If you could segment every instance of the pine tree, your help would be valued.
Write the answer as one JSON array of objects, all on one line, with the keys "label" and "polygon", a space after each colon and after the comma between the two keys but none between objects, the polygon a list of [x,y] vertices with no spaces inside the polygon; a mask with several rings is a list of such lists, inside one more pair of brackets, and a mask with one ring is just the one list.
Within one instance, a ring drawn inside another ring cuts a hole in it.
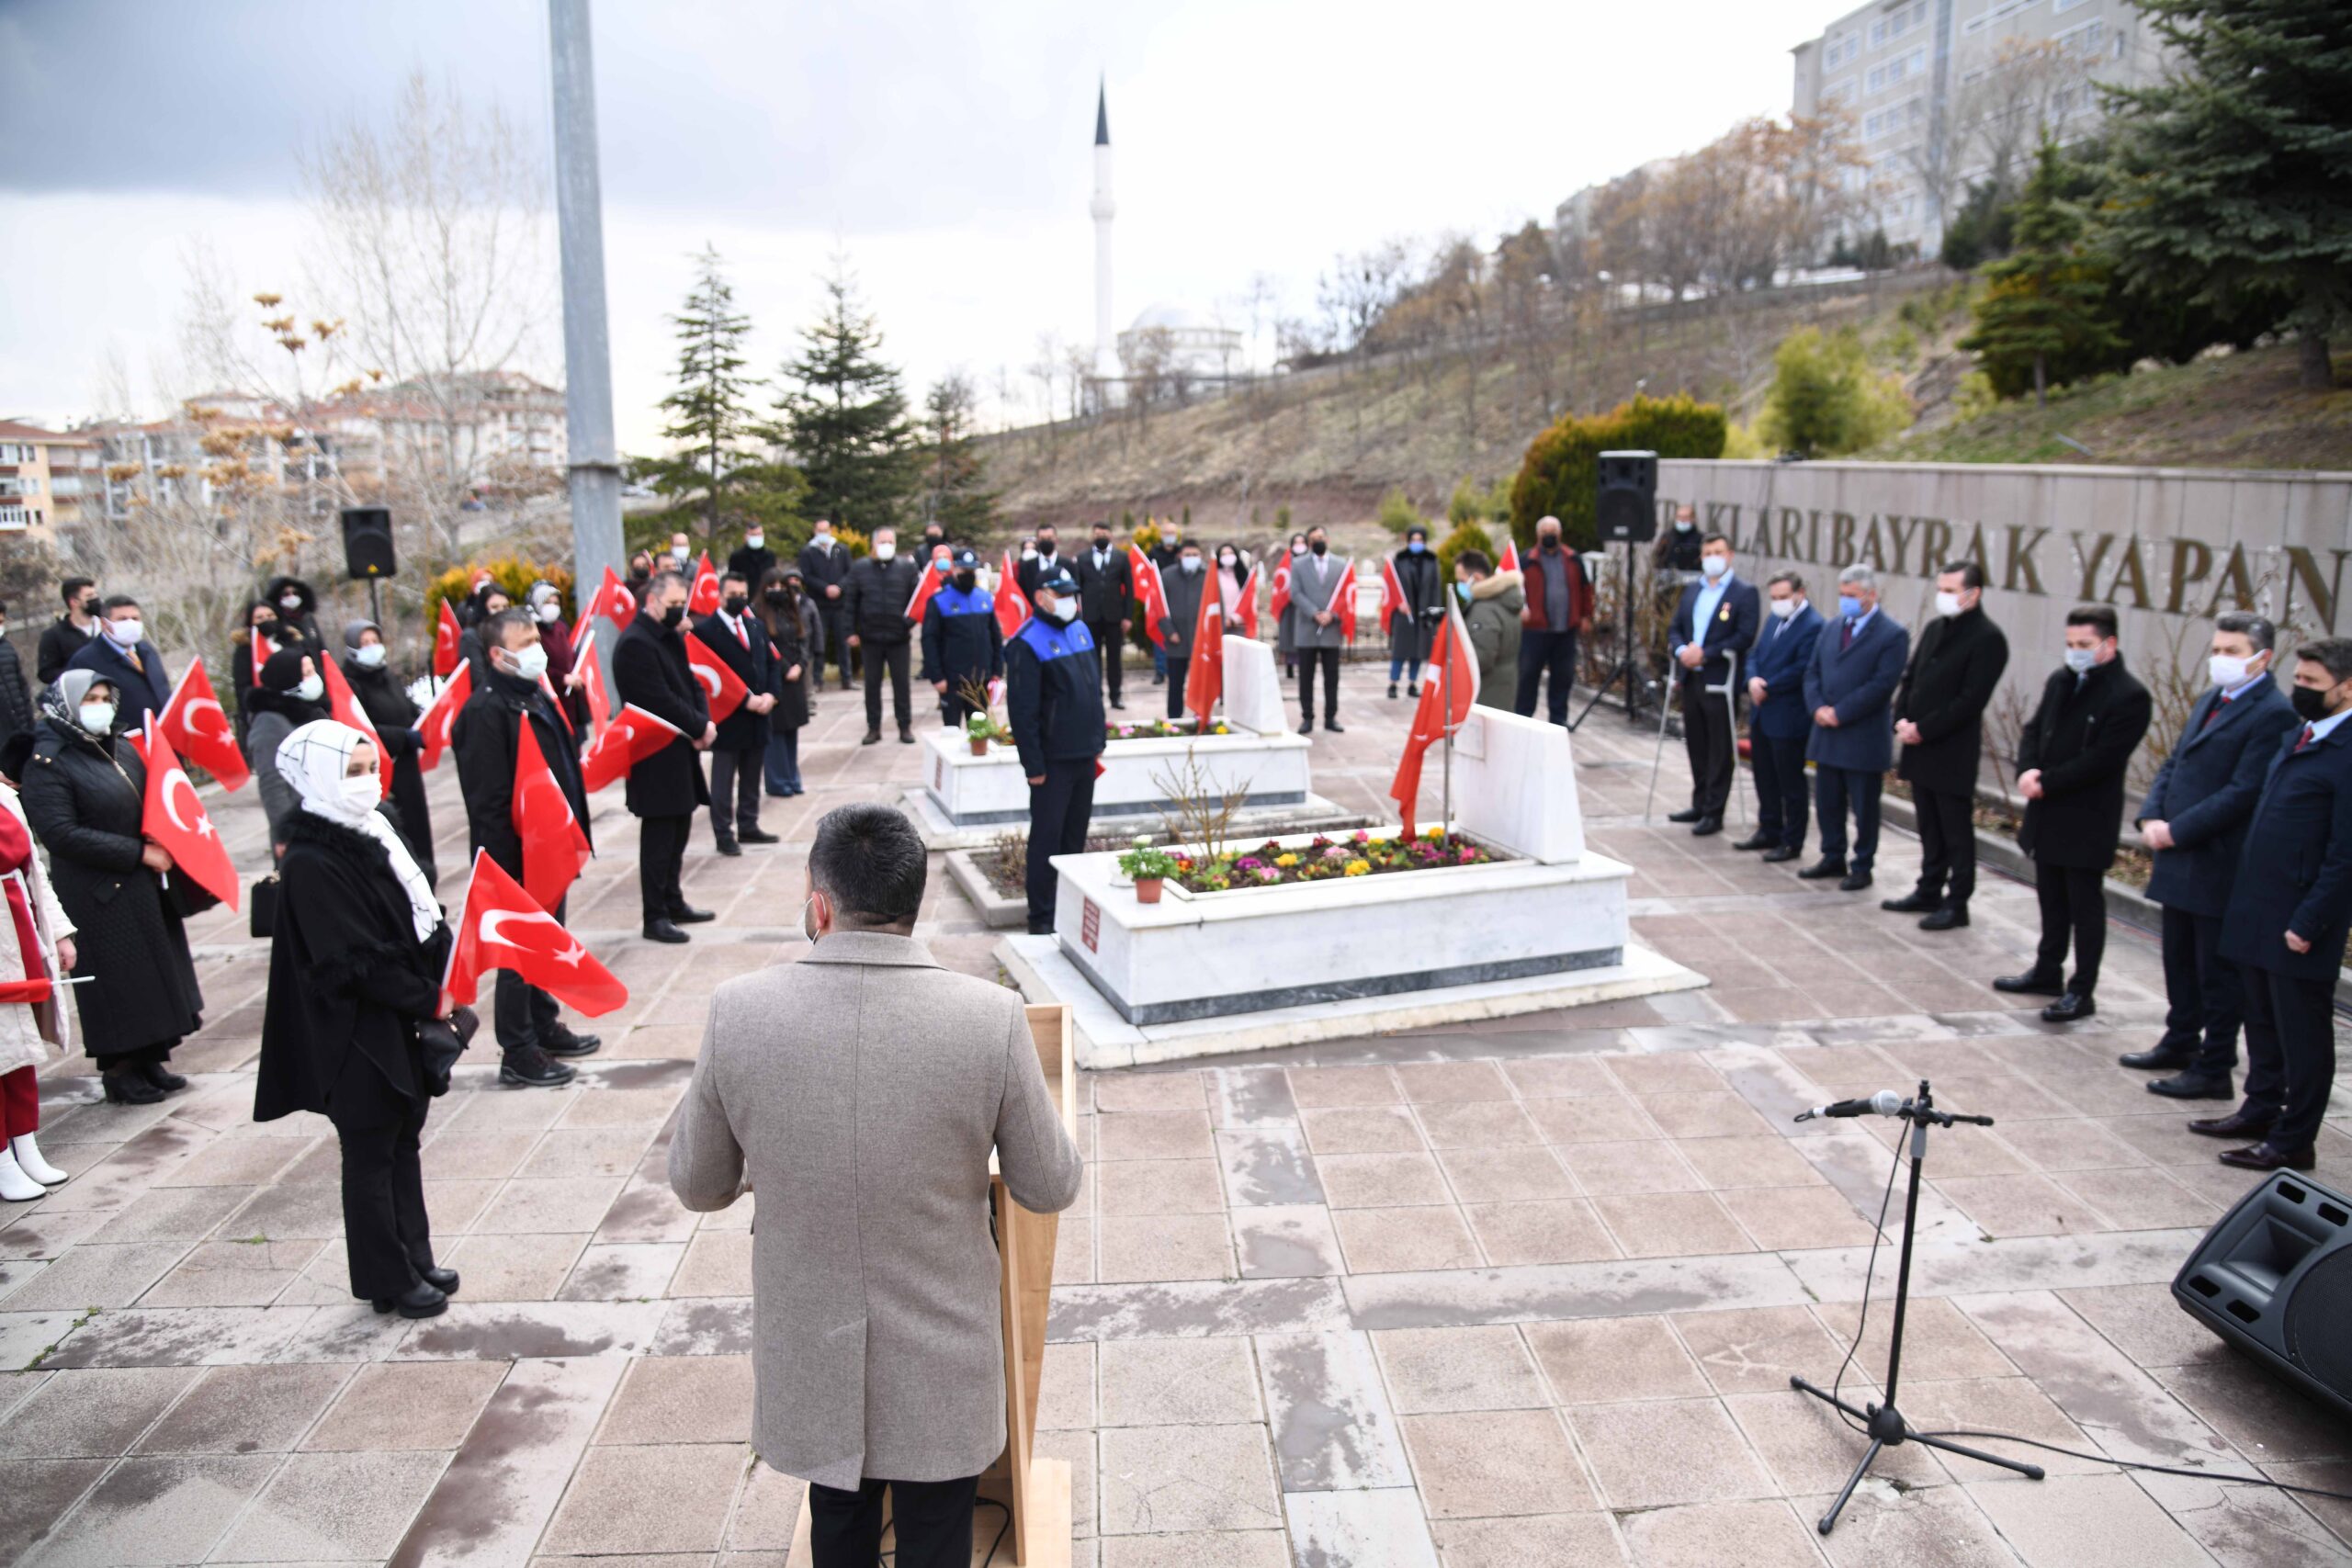
[{"label": "pine tree", "polygon": [[1975,325],[1958,345],[1977,355],[1979,366],[2000,396],[2014,397],[2031,386],[2039,406],[2046,406],[2049,382],[2067,379],[2121,343],[2106,310],[2109,286],[2105,267],[2083,253],[2081,218],[2060,196],[2061,166],[2056,142],[2045,139],[2017,209],[2011,254],[1981,268],[1987,287],[1974,307]]},{"label": "pine tree", "polygon": [[824,282],[829,301],[819,322],[802,331],[802,353],[785,366],[785,374],[794,384],[775,403],[783,417],[775,437],[787,447],[808,482],[810,513],[870,536],[876,527],[896,526],[921,483],[911,426],[897,370],[878,358],[881,338],[873,318],[860,310],[853,279],[839,266]]},{"label": "pine tree", "polygon": [[971,380],[960,372],[951,373],[934,384],[926,395],[922,461],[926,521],[939,523],[952,539],[967,542],[985,536],[995,527],[998,493],[986,488],[986,466],[973,440],[978,399]]},{"label": "pine tree", "polygon": [[2327,337],[2352,309],[2352,24],[2342,0],[2135,0],[2185,66],[2157,85],[2109,95],[2120,130],[2104,209],[2105,243],[2129,283],[2170,288],[2185,276],[2198,282],[2197,302],[2227,308],[2250,291],[2277,290],[2294,300],[2287,319],[2300,331],[2303,384],[2320,388],[2333,384]]},{"label": "pine tree", "polygon": [[701,510],[701,535],[708,539],[718,527],[722,498],[738,491],[765,489],[779,479],[767,465],[745,453],[743,443],[756,432],[749,398],[757,382],[741,374],[746,362],[741,348],[751,327],[748,317],[734,310],[732,291],[715,250],[707,248],[695,258],[697,276],[682,310],[672,317],[679,344],[675,388],[659,405],[672,416],[662,433],[679,448],[669,457],[639,460],[637,466],[660,493]]}]

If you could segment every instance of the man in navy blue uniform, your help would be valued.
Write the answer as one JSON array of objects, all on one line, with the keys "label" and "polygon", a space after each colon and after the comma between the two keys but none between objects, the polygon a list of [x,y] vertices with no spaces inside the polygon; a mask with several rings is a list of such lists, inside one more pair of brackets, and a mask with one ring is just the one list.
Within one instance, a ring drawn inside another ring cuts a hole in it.
[{"label": "man in navy blue uniform", "polygon": [[2316,1138],[2333,1086],[2335,1060],[2332,998],[2352,923],[2352,638],[2330,637],[2300,646],[2290,699],[2300,723],[2281,741],[2250,825],[2224,919],[2221,957],[2242,964],[2248,1069],[2241,1108],[2227,1118],[2188,1122],[2191,1132],[2224,1138],[2256,1137],[2257,1142],[2220,1154],[2222,1163],[2253,1171],[2314,1168]]},{"label": "man in navy blue uniform", "polygon": [[1691,807],[1669,816],[1668,821],[1691,824],[1694,836],[1719,832],[1734,780],[1736,761],[1731,694],[1710,694],[1708,688],[1723,686],[1730,678],[1733,659],[1744,660],[1758,630],[1759,597],[1755,588],[1737,580],[1732,570],[1732,548],[1724,535],[1708,535],[1702,546],[1702,579],[1685,587],[1669,632],[1669,649],[1679,666],[1684,736],[1692,779]]},{"label": "man in navy blue uniform", "polygon": [[2212,686],[2198,700],[2135,819],[2154,864],[2146,895],[2162,907],[2162,946],[2168,1005],[2165,1032],[2154,1048],[2121,1055],[2126,1067],[2175,1069],[2177,1076],[2149,1080],[2150,1091],[2177,1099],[2232,1099],[2243,1006],[2239,968],[2220,957],[2222,925],[2247,828],[2284,734],[2295,722],[2292,707],[2276,685],[2272,666],[2276,630],[2266,618],[2242,611],[2218,616],[2208,662]]},{"label": "man in navy blue uniform", "polygon": [[977,584],[978,556],[969,547],[958,547],[951,558],[952,575],[925,604],[922,633],[923,678],[931,682],[941,700],[944,724],[957,727],[975,707],[965,700],[964,690],[968,682],[983,686],[1004,671],[1002,633],[995,617],[993,594]]},{"label": "man in navy blue uniform", "polygon": [[1805,841],[1810,811],[1804,753],[1813,721],[1804,703],[1804,680],[1825,621],[1807,601],[1802,578],[1793,570],[1781,570],[1767,582],[1770,615],[1758,636],[1748,666],[1751,752],[1758,799],[1758,829],[1733,847],[1741,850],[1761,850],[1766,862],[1781,863],[1800,857]]},{"label": "man in navy blue uniform", "polygon": [[[1881,610],[1873,570],[1856,562],[1838,573],[1838,615],[1820,634],[1804,680],[1804,700],[1814,720],[1805,755],[1815,765],[1822,857],[1797,874],[1810,881],[1838,877],[1840,890],[1855,891],[1871,886],[1879,833],[1883,776],[1893,761],[1892,704],[1908,657],[1909,633]],[[1847,817],[1849,802],[1853,818],[1853,856],[1849,862]]]},{"label": "man in navy blue uniform", "polygon": [[1053,932],[1057,881],[1050,857],[1084,850],[1099,757],[1104,750],[1105,728],[1097,652],[1091,635],[1077,617],[1080,603],[1077,581],[1065,565],[1040,576],[1031,597],[1037,613],[1004,648],[1008,720],[1032,795],[1026,871],[1029,932],[1047,935]]},{"label": "man in navy blue uniform", "polygon": [[695,623],[692,634],[743,682],[749,694],[725,720],[717,721],[709,776],[710,813],[718,854],[739,857],[741,844],[764,845],[779,842],[778,836],[761,829],[758,818],[759,793],[770,728],[769,715],[779,699],[778,664],[774,645],[759,617],[751,612],[750,580],[731,568],[720,578],[721,607]]}]

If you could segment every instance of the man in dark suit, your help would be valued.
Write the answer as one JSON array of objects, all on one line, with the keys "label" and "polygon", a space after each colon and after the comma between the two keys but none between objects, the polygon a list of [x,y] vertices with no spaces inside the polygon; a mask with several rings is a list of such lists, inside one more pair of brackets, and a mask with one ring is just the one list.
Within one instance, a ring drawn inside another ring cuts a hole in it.
[{"label": "man in dark suit", "polygon": [[693,634],[743,682],[750,695],[724,720],[718,723],[712,746],[709,784],[711,818],[719,855],[740,856],[741,844],[765,845],[780,841],[759,828],[759,797],[769,731],[768,715],[778,700],[777,666],[774,646],[760,618],[751,613],[750,582],[743,574],[731,570],[720,577],[721,607],[695,624]]},{"label": "man in dark suit", "polygon": [[1759,803],[1757,830],[1733,847],[1741,850],[1761,850],[1765,862],[1781,863],[1801,856],[1810,818],[1805,750],[1813,721],[1804,703],[1804,682],[1825,621],[1807,603],[1802,578],[1792,570],[1776,573],[1767,583],[1769,615],[1760,629],[1748,664],[1751,756]]},{"label": "man in dark suit", "polygon": [[2334,1083],[2335,1056],[2332,999],[2352,924],[2352,734],[2344,722],[2352,713],[2352,638],[2334,637],[2305,642],[2298,649],[2291,702],[2301,724],[2289,731],[2276,752],[2251,822],[2222,923],[2222,957],[2242,964],[2248,1067],[2244,1101],[2230,1117],[2188,1122],[2189,1131],[2213,1136],[2260,1140],[2220,1154],[2222,1163],[2254,1171],[2313,1169],[2316,1138]]},{"label": "man in dark suit", "polygon": [[1080,554],[1074,565],[1081,606],[1080,618],[1094,640],[1110,708],[1123,710],[1121,658],[1132,623],[1132,607],[1135,598],[1132,566],[1125,550],[1114,545],[1109,522],[1100,520],[1092,525],[1090,547]]},{"label": "man in dark suit", "polygon": [[[453,721],[450,736],[473,849],[484,852],[519,884],[525,877],[521,839],[514,822],[513,803],[523,727],[529,725],[537,748],[584,835],[590,831],[587,801],[571,732],[539,683],[548,665],[538,625],[527,613],[509,608],[481,625],[487,672]],[[494,998],[494,1033],[501,1051],[500,1081],[503,1084],[553,1088],[572,1080],[576,1070],[556,1058],[583,1056],[598,1048],[597,1036],[577,1034],[562,1022],[556,1000],[510,969],[499,971]],[[565,918],[566,898],[549,911],[560,922]]]},{"label": "man in dark suit", "polygon": [[[2118,619],[2112,606],[2088,604],[2068,612],[2063,667],[2047,682],[2039,708],[2019,739],[2018,789],[2029,802],[2018,841],[2034,858],[2041,929],[2035,965],[2026,973],[1995,979],[2000,992],[2056,996],[2041,1014],[2047,1022],[2066,1023],[2091,1017],[2106,933],[2104,878],[2119,846],[2127,769],[2153,718],[2151,694],[2126,670],[2118,647]],[[2063,976],[2070,933],[2076,967],[2071,983]]]},{"label": "man in dark suit", "polygon": [[882,684],[886,671],[891,682],[895,716],[901,743],[914,744],[911,724],[911,625],[907,618],[922,567],[896,554],[896,529],[885,525],[874,531],[871,556],[854,563],[848,576],[844,594],[848,645],[862,657],[867,728],[861,744],[873,745],[882,739]]},{"label": "man in dark suit", "polygon": [[689,592],[685,580],[678,572],[662,570],[650,580],[639,613],[616,641],[612,659],[616,701],[639,707],[681,731],[675,740],[631,767],[625,784],[627,808],[640,819],[639,870],[643,934],[650,941],[673,943],[689,940],[680,926],[716,918],[685,903],[680,880],[694,810],[710,800],[696,752],[709,749],[717,738],[703,685],[693,673],[681,630]]},{"label": "man in dark suit", "polygon": [[1920,879],[1912,893],[1881,902],[1885,910],[1920,914],[1919,929],[1933,931],[1965,927],[1975,880],[1974,802],[1982,750],[1983,715],[2000,682],[2009,655],[2004,633],[1982,610],[1985,579],[1981,565],[1971,559],[1945,566],[1937,577],[1937,617],[1922,630],[1894,701],[1895,738],[1901,748],[1897,775],[1911,785],[1923,855]]},{"label": "man in dark suit", "polygon": [[1052,524],[1043,524],[1036,528],[1034,537],[1035,554],[1025,554],[1016,565],[1016,581],[1023,593],[1033,597],[1038,584],[1047,578],[1070,568],[1070,562],[1058,555],[1057,532]]},{"label": "man in dark suit", "polygon": [[2243,1002],[2238,966],[2220,957],[2222,925],[2246,830],[2283,735],[2295,722],[2292,706],[2278,688],[2271,667],[2276,631],[2269,621],[2246,612],[2230,612],[2217,617],[2208,665],[2213,685],[2199,697],[2148,793],[2136,822],[2154,863],[2146,896],[2163,907],[2162,942],[2168,1007],[2165,1034],[2154,1049],[2121,1055],[2126,1067],[2176,1069],[2177,1076],[2149,1081],[2150,1091],[2177,1099],[2232,1099]]},{"label": "man in dark suit", "polygon": [[[1815,765],[1822,858],[1797,874],[1810,881],[1839,876],[1839,889],[1852,892],[1871,886],[1879,831],[1883,776],[1892,761],[1891,706],[1910,648],[1908,632],[1882,611],[1873,570],[1856,562],[1839,571],[1838,618],[1823,628],[1804,679],[1804,702],[1814,720],[1805,755]],[[1847,817],[1849,802],[1854,820],[1852,860],[1847,857]]]},{"label": "man in dark suit", "polygon": [[94,670],[117,688],[119,708],[115,733],[121,734],[143,726],[149,715],[161,710],[169,700],[173,682],[154,645],[145,637],[140,603],[127,595],[110,595],[103,602],[99,636],[88,641],[67,660],[67,668]]},{"label": "man in dark suit", "polygon": [[740,575],[755,589],[764,579],[766,572],[777,565],[778,557],[768,546],[763,523],[754,520],[747,527],[744,544],[730,554],[727,562],[728,570]]},{"label": "man in dark suit", "polygon": [[852,682],[846,584],[853,561],[847,549],[834,537],[832,523],[822,518],[813,522],[811,538],[797,557],[806,591],[818,610],[822,630],[822,648],[815,653],[810,676],[811,692],[822,686],[822,660],[830,655],[838,664],[840,690],[849,690]]},{"label": "man in dark suit", "polygon": [[1719,833],[1734,780],[1736,750],[1733,721],[1733,695],[1727,689],[1736,661],[1743,660],[1756,637],[1761,613],[1758,592],[1733,574],[1731,545],[1723,535],[1708,535],[1702,544],[1701,579],[1686,585],[1670,626],[1668,645],[1680,685],[1683,729],[1692,782],[1691,807],[1670,816],[1668,821],[1691,824],[1695,837]]}]

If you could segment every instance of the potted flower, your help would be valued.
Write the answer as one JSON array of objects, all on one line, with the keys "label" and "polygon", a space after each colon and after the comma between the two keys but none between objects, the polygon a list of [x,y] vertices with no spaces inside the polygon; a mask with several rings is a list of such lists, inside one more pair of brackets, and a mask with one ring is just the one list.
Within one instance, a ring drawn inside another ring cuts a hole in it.
[{"label": "potted flower", "polygon": [[1153,905],[1160,900],[1163,881],[1179,869],[1176,858],[1164,850],[1153,846],[1148,836],[1137,836],[1130,848],[1120,854],[1117,864],[1121,873],[1133,879],[1137,902]]},{"label": "potted flower", "polygon": [[968,714],[964,724],[971,754],[977,757],[986,757],[995,726],[991,716],[983,710]]}]

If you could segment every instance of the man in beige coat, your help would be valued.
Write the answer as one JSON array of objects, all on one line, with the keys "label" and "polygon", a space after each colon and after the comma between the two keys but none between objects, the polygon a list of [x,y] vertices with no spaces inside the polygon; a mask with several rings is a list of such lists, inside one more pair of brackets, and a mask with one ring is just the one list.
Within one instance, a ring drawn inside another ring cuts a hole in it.
[{"label": "man in beige coat", "polygon": [[670,1182],[687,1208],[717,1211],[755,1188],[761,1198],[753,1258],[755,1447],[767,1464],[807,1481],[816,1568],[871,1568],[878,1554],[884,1487],[892,1488],[899,1568],[964,1568],[969,1558],[976,1481],[1006,1444],[999,1274],[988,1199],[991,1150],[1012,1198],[1034,1212],[1058,1212],[1076,1200],[1082,1164],[1052,1104],[1016,993],[941,967],[910,934],[926,883],[925,851],[912,826],[894,808],[865,804],[835,809],[816,827],[802,925],[815,944],[800,961],[730,980],[714,990],[703,1048],[670,1145]]}]

